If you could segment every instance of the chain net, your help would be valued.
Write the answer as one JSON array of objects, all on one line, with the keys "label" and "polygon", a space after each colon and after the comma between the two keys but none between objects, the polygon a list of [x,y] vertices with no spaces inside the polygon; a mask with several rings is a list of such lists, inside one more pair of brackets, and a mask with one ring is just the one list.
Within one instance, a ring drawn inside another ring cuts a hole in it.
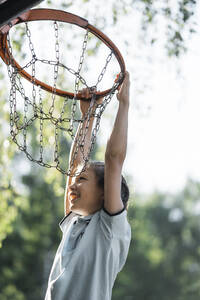
[{"label": "chain net", "polygon": [[[59,33],[59,22],[53,21],[53,28],[55,45],[54,52],[54,59],[45,59],[41,57],[36,53],[29,24],[25,23],[23,38],[27,38],[30,55],[28,62],[20,69],[16,67],[15,63],[11,60],[8,66],[8,73],[11,84],[9,101],[10,107],[10,131],[12,140],[17,144],[19,149],[24,152],[29,160],[47,168],[55,168],[62,173],[71,176],[77,175],[84,171],[94,148],[97,136],[100,126],[101,117],[106,107],[111,100],[115,92],[119,85],[120,78],[113,84],[109,94],[105,96],[101,104],[97,104],[96,94],[95,93],[107,70],[109,64],[113,56],[113,52],[109,49],[109,53],[106,58],[104,65],[97,77],[96,83],[91,87],[87,84],[86,80],[82,74],[82,70],[87,50],[89,36],[89,32],[85,30],[84,34],[78,66],[76,69],[67,66],[61,59]],[[35,84],[36,76],[36,71],[38,62],[51,68],[53,77],[52,88],[52,92],[44,96],[41,86]],[[74,76],[74,95],[73,99],[57,96],[56,91],[59,79],[59,72],[62,73],[61,68]],[[88,110],[84,116],[80,116],[78,106],[78,102],[76,96],[80,90],[80,86],[86,88],[90,89],[92,96]],[[87,153],[83,149],[91,118],[94,118],[90,144]],[[67,157],[69,153],[69,146],[67,136],[68,134],[71,138],[73,142],[75,138],[75,149],[71,158],[70,164],[67,170]],[[28,69],[32,77],[31,87],[26,85],[27,80],[23,79],[19,71]],[[81,152],[83,165],[81,170],[74,173],[73,167],[77,157]],[[9,33],[7,39],[9,51],[13,56],[13,47]],[[33,140],[33,136],[36,137],[37,143]],[[78,126],[79,126],[78,134],[75,136]],[[65,150],[61,150],[63,144]],[[63,156],[63,165],[61,162]]]}]

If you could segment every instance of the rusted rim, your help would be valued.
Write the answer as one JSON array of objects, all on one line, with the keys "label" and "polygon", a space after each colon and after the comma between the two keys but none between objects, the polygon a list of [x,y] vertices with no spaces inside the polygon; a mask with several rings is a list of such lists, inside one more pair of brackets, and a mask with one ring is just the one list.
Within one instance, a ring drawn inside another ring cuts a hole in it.
[{"label": "rusted rim", "polygon": [[[74,93],[73,93],[58,89],[54,89],[52,86],[48,85],[41,81],[33,77],[28,73],[24,70],[21,67],[15,60],[9,50],[7,42],[7,36],[11,28],[15,25],[25,22],[44,20],[48,20],[57,21],[74,24],[92,33],[104,43],[108,47],[112,50],[114,54],[117,59],[121,69],[121,73],[124,75],[125,73],[125,64],[122,56],[120,52],[113,42],[103,33],[99,30],[93,26],[89,24],[87,20],[82,18],[78,16],[64,11],[51,9],[33,9],[24,13],[10,22],[9,25],[5,25],[0,28],[0,55],[4,62],[8,65],[12,62],[18,70],[19,74],[32,83],[41,86],[41,88],[49,92],[53,92],[59,96],[65,97],[74,98]],[[103,97],[107,95],[111,92],[111,89],[108,89],[101,92],[96,92],[96,97]],[[79,92],[76,96],[77,99],[84,99]],[[124,76],[120,79],[120,84],[123,82]]]}]

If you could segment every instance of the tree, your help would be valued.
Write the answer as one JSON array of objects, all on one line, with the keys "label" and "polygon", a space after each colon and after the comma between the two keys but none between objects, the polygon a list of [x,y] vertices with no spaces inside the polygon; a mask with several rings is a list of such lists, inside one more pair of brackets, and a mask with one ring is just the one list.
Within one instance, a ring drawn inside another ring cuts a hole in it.
[{"label": "tree", "polygon": [[145,203],[141,204],[142,195],[137,195],[135,207],[131,207],[129,211],[129,217],[132,227],[132,241],[127,262],[125,267],[118,277],[114,287],[113,298],[115,300],[121,299],[130,300],[134,299],[143,300],[147,299],[151,300],[155,299],[166,300],[170,299],[186,300],[190,299],[195,300],[199,299],[200,293],[199,287],[200,269],[199,263],[200,257],[199,249],[200,235],[199,205],[200,189],[200,184],[189,180],[183,191],[179,194],[174,195],[157,193],[147,196]]},{"label": "tree", "polygon": [[[73,12],[75,8],[81,8],[81,16],[93,21],[93,24],[103,31],[110,27],[116,27],[120,19],[124,16],[128,16],[132,15],[136,17],[139,13],[140,27],[139,35],[141,39],[141,43],[146,43],[147,46],[151,45],[154,46],[159,42],[159,23],[163,24],[162,29],[165,33],[164,38],[164,46],[169,56],[178,56],[186,50],[185,42],[187,37],[195,33],[196,23],[195,14],[197,2],[193,0],[183,0],[177,1],[172,5],[169,1],[161,0],[129,0],[105,1],[99,1],[79,0],[66,2],[61,0],[56,2],[49,0],[50,1],[40,3],[39,7],[46,5],[52,8],[64,9]],[[0,154],[0,160],[2,168],[2,174],[4,174],[4,182],[0,187],[1,191],[5,191],[1,195],[1,200],[0,212],[1,216],[0,237],[0,243],[12,229],[11,225],[17,214],[17,207],[22,205],[20,194],[16,193],[15,189],[12,184],[11,175],[7,173],[8,166],[5,160],[5,154],[7,157],[7,161],[13,159],[15,147],[4,140],[8,138],[8,133],[1,135],[1,149],[7,150]],[[128,39],[121,34],[120,41],[130,49],[132,48],[131,42],[131,30],[129,30],[130,34]],[[9,118],[7,113],[4,119],[3,107],[6,103],[1,101],[1,119],[3,119],[5,124],[4,128],[8,126]],[[18,40],[16,40],[16,46],[19,52],[23,49],[22,44],[23,36],[19,35]],[[1,98],[8,98],[8,94],[5,93],[5,89],[1,88]],[[10,210],[9,218],[5,218],[7,208]],[[12,200],[8,206],[8,199],[16,199],[15,204]],[[4,75],[1,67],[1,78],[3,81]],[[1,131],[4,129],[1,124]]]},{"label": "tree", "polygon": [[[59,234],[58,223],[61,218],[63,208],[63,204],[64,182],[60,183],[60,188],[55,190],[54,182],[46,183],[44,179],[44,171],[42,176],[37,175],[42,171],[37,168],[32,170],[32,174],[23,177],[23,184],[29,189],[29,195],[27,204],[18,214],[18,216],[13,224],[14,233],[9,236],[4,242],[0,257],[1,271],[0,288],[0,298],[7,300],[12,298],[21,300],[26,299],[34,300],[43,298],[49,272],[53,257],[61,234]],[[49,176],[49,181],[52,181]]]},{"label": "tree", "polygon": [[[0,128],[1,132],[0,139],[1,150],[0,155],[0,242],[3,241],[3,247],[0,251],[1,274],[0,283],[0,300],[7,300],[11,299],[22,300],[42,299],[45,291],[49,270],[59,239],[59,230],[57,224],[63,214],[64,177],[56,171],[51,169],[44,170],[29,163],[26,172],[20,174],[18,168],[19,161],[25,162],[23,155],[16,153],[16,146],[8,141],[9,116],[6,101],[0,100]],[[190,182],[185,190],[185,194],[177,195],[175,203],[169,195],[156,194],[149,196],[150,200],[144,206],[139,205],[142,195],[138,195],[136,207],[130,207],[129,216],[132,225],[133,239],[126,267],[118,278],[113,291],[113,296],[116,300],[122,297],[128,300],[133,298],[140,299],[167,299],[171,297],[179,300],[190,299],[195,300],[199,298],[197,277],[199,270],[197,263],[199,259],[198,248],[199,239],[198,218],[187,208],[197,204],[196,199],[197,192],[194,196],[194,191],[199,189],[199,184]],[[139,34],[142,43],[154,46],[159,42],[157,30],[160,22],[164,22],[163,29],[166,33],[163,46],[169,56],[178,56],[186,50],[185,38],[195,32],[195,16],[196,2],[191,0],[179,0],[173,8],[168,1],[130,0],[102,2],[98,0],[93,7],[94,1],[78,0],[72,2],[60,1],[48,1],[49,7],[64,9],[72,11],[73,5],[79,8],[82,16],[93,20],[92,24],[106,32],[111,25],[114,29],[121,17],[139,13],[141,22]],[[131,49],[131,35],[128,40],[121,35],[120,40]],[[2,85],[0,91],[0,99],[9,98]],[[68,142],[64,141],[66,151],[70,151]],[[19,50],[22,49],[21,38],[18,42]],[[1,79],[3,83],[4,75],[1,71]],[[181,197],[188,200],[183,203]],[[109,13],[105,14],[104,6]],[[32,272],[32,276],[28,275]]]},{"label": "tree", "polygon": [[[11,161],[14,155],[14,146],[10,144],[8,136],[8,123],[9,117],[6,102],[4,99],[6,98],[5,88],[0,89],[0,99],[1,97],[0,106],[0,129],[1,133],[0,138],[0,150],[1,148],[0,156],[0,249],[2,241],[6,238],[7,234],[9,234],[13,231],[12,224],[16,217],[20,206],[23,206],[24,201],[22,199],[22,195],[17,191],[14,182],[10,179],[12,178],[11,171]],[[4,77],[1,73],[0,77]]]},{"label": "tree", "polygon": [[[180,193],[175,195],[156,193],[147,196],[144,202],[144,195],[137,195],[136,199],[131,199],[128,216],[132,229],[132,240],[127,262],[124,269],[118,276],[113,289],[113,299],[117,300],[123,298],[127,300],[134,299],[156,299],[167,300],[168,298],[186,300],[190,299],[195,300],[199,299],[199,284],[198,280],[200,273],[199,261],[200,257],[199,248],[200,237],[199,210],[200,183],[189,181],[184,190]],[[48,184],[33,174],[24,177],[23,181],[30,191],[29,204],[21,212],[14,224],[14,232],[4,242],[0,257],[1,270],[0,287],[0,299],[7,300],[13,297],[20,300],[27,299],[43,299],[47,283],[50,268],[61,234],[58,227],[58,223],[62,215],[62,198],[63,190],[56,194],[54,184]]]},{"label": "tree", "polygon": [[[123,0],[109,1],[109,4],[106,0],[98,1],[93,5],[91,0],[77,0],[66,3],[62,0],[56,4],[51,0],[47,2],[50,7],[61,8],[73,12],[74,7],[81,7],[81,16],[90,19],[94,16],[93,23],[102,30],[104,30],[109,26],[117,26],[119,20],[124,15],[128,17],[131,16],[136,20],[139,14],[140,29],[138,35],[140,38],[142,43],[146,43],[147,47],[155,44],[159,42],[161,32],[164,32],[164,42],[161,47],[164,47],[167,55],[179,57],[181,55],[187,50],[186,39],[196,32],[197,24],[196,14],[197,6],[197,0],[178,0],[173,2],[164,0]],[[121,33],[120,40],[122,41],[128,46],[132,47],[131,41],[132,39],[132,29],[130,24],[128,22],[127,29],[129,32],[129,41]],[[131,26],[135,26],[134,22]],[[39,6],[43,6],[43,2],[42,4]]]}]

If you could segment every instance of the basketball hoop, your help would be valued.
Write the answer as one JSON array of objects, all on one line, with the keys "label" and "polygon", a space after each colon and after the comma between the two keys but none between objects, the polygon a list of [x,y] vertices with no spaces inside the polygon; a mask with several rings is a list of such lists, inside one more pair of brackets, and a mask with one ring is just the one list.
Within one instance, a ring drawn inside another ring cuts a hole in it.
[{"label": "basketball hoop", "polygon": [[[110,101],[116,90],[123,81],[125,72],[125,66],[123,58],[118,49],[110,39],[98,29],[88,23],[88,21],[80,17],[64,11],[49,9],[34,9],[26,12],[14,19],[7,25],[0,27],[0,56],[6,64],[8,68],[8,72],[11,84],[10,95],[10,125],[11,136],[13,140],[29,159],[45,167],[54,167],[64,174],[72,175],[73,164],[79,149],[82,150],[88,128],[88,126],[91,116],[95,119],[90,148],[87,154],[82,153],[84,162],[83,170],[85,168],[95,144],[97,133],[99,129],[101,117],[107,105]],[[77,26],[85,31],[79,61],[77,70],[65,64],[61,58],[59,36],[59,24],[69,24]],[[97,76],[96,83],[90,86],[85,78],[82,74],[82,68],[86,54],[89,34],[97,39],[108,48],[110,52],[107,56],[103,67]],[[46,59],[42,58],[36,53],[34,44],[29,26],[33,21],[49,21],[53,22],[55,43],[55,59]],[[76,150],[72,159],[71,165],[67,171],[60,165],[59,144],[59,131],[67,133],[74,139],[74,124],[83,124],[84,120],[86,123],[86,127],[80,129],[80,135],[77,139]],[[30,60],[23,65],[17,61],[13,52],[13,47],[10,33],[11,29],[19,25],[24,27],[24,35],[28,42],[29,51],[31,56]],[[54,128],[54,163],[45,162],[44,157],[44,124],[48,121]],[[98,91],[98,87],[102,80],[113,57],[114,56],[118,64],[120,76],[114,78],[111,88]],[[27,132],[31,126],[35,126],[38,121],[39,137],[39,158],[35,158],[28,149],[27,138]],[[58,87],[59,69],[62,69],[74,77],[74,91],[63,89]],[[39,63],[53,69],[53,85],[49,84],[38,78],[36,74],[36,65]],[[83,100],[90,101],[88,112],[84,118],[77,117],[77,100]],[[45,109],[45,98],[42,97],[42,89],[52,96],[48,109]],[[86,99],[79,90],[80,84],[90,89],[90,96]],[[62,97],[62,106],[60,109],[59,114],[55,115],[56,97]],[[23,83],[23,78],[31,84],[32,88],[31,94],[27,95],[26,83]],[[97,105],[96,99],[104,97],[103,103]],[[70,114],[66,117],[69,103],[70,101]],[[23,108],[17,108],[21,105],[23,100]],[[21,141],[17,138],[21,133]],[[22,99],[19,102],[18,98]]]}]

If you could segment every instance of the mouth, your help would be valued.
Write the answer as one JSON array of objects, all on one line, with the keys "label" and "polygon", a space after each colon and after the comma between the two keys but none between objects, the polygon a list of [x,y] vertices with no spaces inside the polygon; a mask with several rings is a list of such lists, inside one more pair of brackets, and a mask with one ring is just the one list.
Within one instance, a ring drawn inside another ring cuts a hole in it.
[{"label": "mouth", "polygon": [[69,199],[72,203],[73,202],[78,199],[78,195],[75,193],[70,193],[69,195]]}]

